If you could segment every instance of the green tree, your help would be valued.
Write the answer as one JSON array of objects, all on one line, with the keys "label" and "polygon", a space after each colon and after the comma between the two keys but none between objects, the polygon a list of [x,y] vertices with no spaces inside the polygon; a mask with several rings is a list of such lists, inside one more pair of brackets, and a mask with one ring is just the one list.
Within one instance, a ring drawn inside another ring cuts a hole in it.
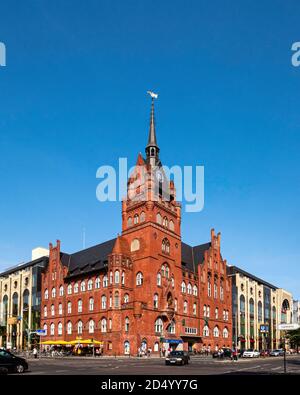
[{"label": "green tree", "polygon": [[288,332],[288,336],[290,343],[291,347],[297,349],[297,351],[298,351],[300,344],[300,327],[299,329],[291,331]]}]

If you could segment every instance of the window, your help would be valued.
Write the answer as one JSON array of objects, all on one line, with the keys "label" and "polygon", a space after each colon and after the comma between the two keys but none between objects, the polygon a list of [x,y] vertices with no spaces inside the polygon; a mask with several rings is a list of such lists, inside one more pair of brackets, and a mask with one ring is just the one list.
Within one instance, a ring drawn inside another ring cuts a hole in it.
[{"label": "window", "polygon": [[53,304],[51,306],[51,316],[54,316],[55,314],[55,308]]},{"label": "window", "polygon": [[225,327],[223,330],[223,338],[228,338],[229,333],[227,328]]},{"label": "window", "polygon": [[161,225],[162,223],[162,217],[159,212],[156,217],[156,222]]},{"label": "window", "polygon": [[164,227],[168,227],[168,221],[167,217],[164,217],[163,220],[163,225]]},{"label": "window", "polygon": [[188,302],[186,301],[184,301],[183,307],[183,311],[186,315],[187,314],[188,306]]},{"label": "window", "polygon": [[206,315],[209,319],[210,315],[210,306],[207,306],[207,315]]},{"label": "window", "polygon": [[119,284],[120,278],[119,272],[117,269],[115,272],[115,284]]},{"label": "window", "polygon": [[193,303],[193,315],[196,315],[197,313],[197,304],[195,303]]},{"label": "window", "polygon": [[105,295],[102,295],[101,300],[101,305],[102,309],[106,309],[106,305],[107,299]]},{"label": "window", "polygon": [[215,318],[218,319],[218,308],[215,308]]},{"label": "window", "polygon": [[127,222],[127,227],[131,227],[132,225],[132,218],[130,217],[128,217]]},{"label": "window", "polygon": [[173,321],[172,320],[170,324],[169,324],[167,329],[168,333],[173,334],[175,334],[175,322]]},{"label": "window", "polygon": [[125,341],[124,344],[124,353],[125,355],[129,355],[130,353],[130,345],[129,341]]},{"label": "window", "polygon": [[138,214],[135,214],[134,217],[134,224],[138,224],[139,222],[139,218]]},{"label": "window", "polygon": [[136,251],[140,249],[140,243],[138,239],[133,239],[131,243],[131,252],[132,252]]},{"label": "window", "polygon": [[171,280],[171,284],[174,289],[175,286],[175,282],[174,277],[172,274]]},{"label": "window", "polygon": [[107,287],[108,285],[108,277],[106,274],[103,278],[103,287]]},{"label": "window", "polygon": [[214,298],[217,298],[217,285],[218,284],[214,283]]},{"label": "window", "polygon": [[143,222],[145,221],[145,212],[142,211],[140,215],[140,221]]},{"label": "window", "polygon": [[51,323],[50,328],[50,335],[54,336],[55,332],[55,327],[54,323]]},{"label": "window", "polygon": [[194,285],[193,288],[193,295],[196,296],[198,295],[198,289],[196,285]]},{"label": "window", "polygon": [[209,280],[207,284],[208,288],[208,295],[210,298],[211,294],[211,284]]},{"label": "window", "polygon": [[101,332],[104,333],[107,331],[107,322],[106,318],[102,318],[101,323]]},{"label": "window", "polygon": [[129,301],[129,295],[126,293],[124,296],[124,303],[128,303]]},{"label": "window", "polygon": [[224,294],[223,281],[221,281],[220,288],[220,299],[223,300],[224,298]]},{"label": "window", "polygon": [[170,244],[169,240],[165,238],[165,239],[162,240],[162,252],[166,253],[167,254],[171,253],[170,252]]},{"label": "window", "polygon": [[67,310],[68,314],[71,314],[72,312],[72,305],[70,301],[67,303]]},{"label": "window", "polygon": [[226,321],[230,320],[229,319],[229,312],[227,309],[225,313]]},{"label": "window", "polygon": [[140,272],[138,272],[136,276],[136,285],[141,286],[143,283],[143,274]]},{"label": "window", "polygon": [[89,291],[93,289],[93,282],[91,279],[88,281],[88,285],[87,288]]},{"label": "window", "polygon": [[109,308],[112,308],[112,295],[110,292],[109,301]]},{"label": "window", "polygon": [[56,297],[56,288],[53,287],[52,290],[51,294],[53,299],[54,298]]},{"label": "window", "polygon": [[114,272],[110,271],[110,275],[109,276],[110,280],[110,284],[114,283],[113,282],[113,273]]},{"label": "window", "polygon": [[163,329],[163,322],[161,318],[157,318],[155,322],[155,332],[158,333],[162,333]]},{"label": "window", "polygon": [[178,302],[176,298],[175,297],[174,304],[174,308],[175,312],[177,312],[178,306]]},{"label": "window", "polygon": [[262,304],[260,300],[258,303],[258,322],[262,322]]},{"label": "window", "polygon": [[43,329],[47,335],[47,324],[44,324]]},{"label": "window", "polygon": [[204,337],[208,337],[209,335],[209,328],[206,324],[203,328],[203,335]]},{"label": "window", "polygon": [[59,322],[58,325],[58,335],[62,335],[62,331],[63,327],[61,322]]},{"label": "window", "polygon": [[219,328],[216,326],[215,325],[213,332],[213,336],[215,337],[219,337]]},{"label": "window", "polygon": [[72,293],[72,285],[70,284],[68,284],[67,291],[68,295],[71,295]]},{"label": "window", "polygon": [[121,277],[121,284],[124,285],[125,285],[125,273],[123,270]]},{"label": "window", "polygon": [[83,328],[83,324],[81,320],[79,322],[78,320],[77,328],[77,332],[78,334],[82,334]]},{"label": "window", "polygon": [[186,285],[184,281],[183,281],[181,285],[181,291],[182,293],[186,293]]},{"label": "window", "polygon": [[203,316],[206,317],[207,313],[207,307],[205,304],[203,307]]},{"label": "window", "polygon": [[154,308],[158,308],[158,294],[154,294],[153,303]]},{"label": "window", "polygon": [[91,296],[91,298],[89,298],[89,311],[93,311],[94,309],[94,300]]},{"label": "window", "polygon": [[112,330],[112,320],[110,317],[109,322],[109,330]]},{"label": "window", "polygon": [[114,297],[114,304],[115,308],[119,308],[119,293],[120,292],[116,291]]},{"label": "window", "polygon": [[70,334],[68,335],[72,334],[72,323],[70,320],[67,324],[67,334]]},{"label": "window", "polygon": [[74,288],[74,293],[78,293],[79,289],[79,287],[78,283],[75,283]]},{"label": "window", "polygon": [[169,229],[172,231],[174,231],[174,222],[171,220],[170,219],[169,225]]},{"label": "window", "polygon": [[91,319],[89,322],[89,333],[93,334],[94,332],[95,325],[94,320]]},{"label": "window", "polygon": [[97,277],[95,281],[95,288],[98,289],[100,288],[100,277]]},{"label": "window", "polygon": [[157,274],[157,285],[160,286],[161,286],[161,274],[159,271]]},{"label": "window", "polygon": [[63,311],[61,302],[60,304],[59,302],[58,311],[59,315],[62,315]]},{"label": "window", "polygon": [[59,289],[59,296],[63,296],[64,294],[64,287],[61,285]]},{"label": "window", "polygon": [[81,313],[82,311],[82,301],[80,298],[78,301],[78,313]]},{"label": "window", "polygon": [[129,332],[129,319],[127,316],[125,319],[125,332]]},{"label": "window", "polygon": [[192,287],[191,283],[188,283],[187,289],[187,293],[190,294],[192,294]]},{"label": "window", "polygon": [[44,306],[44,317],[47,317],[47,306]]}]

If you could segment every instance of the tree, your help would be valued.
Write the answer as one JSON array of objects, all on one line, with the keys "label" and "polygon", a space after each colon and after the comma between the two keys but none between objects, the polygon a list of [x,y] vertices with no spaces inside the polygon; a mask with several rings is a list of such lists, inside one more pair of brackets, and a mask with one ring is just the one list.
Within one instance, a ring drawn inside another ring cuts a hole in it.
[{"label": "tree", "polygon": [[291,347],[297,349],[297,353],[298,352],[300,344],[300,327],[299,329],[291,331],[288,332],[288,335]]}]

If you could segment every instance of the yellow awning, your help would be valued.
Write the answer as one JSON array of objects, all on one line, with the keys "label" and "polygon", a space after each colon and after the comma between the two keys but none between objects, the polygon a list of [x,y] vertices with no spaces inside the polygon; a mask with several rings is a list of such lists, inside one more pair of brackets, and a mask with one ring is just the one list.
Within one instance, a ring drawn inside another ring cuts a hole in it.
[{"label": "yellow awning", "polygon": [[74,340],[67,343],[70,344],[74,345],[83,344],[81,345],[87,344],[102,345],[103,343],[103,342],[92,339],[88,339],[84,340],[80,339],[76,339],[78,340]]}]

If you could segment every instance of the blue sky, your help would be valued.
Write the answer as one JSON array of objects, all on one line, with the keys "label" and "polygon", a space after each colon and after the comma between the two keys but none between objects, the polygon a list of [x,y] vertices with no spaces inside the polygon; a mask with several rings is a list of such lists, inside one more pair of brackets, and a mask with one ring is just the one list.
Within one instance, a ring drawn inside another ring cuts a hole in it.
[{"label": "blue sky", "polygon": [[145,90],[152,89],[160,93],[156,108],[157,130],[162,162],[167,165],[205,165],[205,207],[201,213],[183,213],[182,236],[184,241],[195,245],[209,240],[211,226],[222,233],[222,252],[229,262],[292,292],[296,298],[300,297],[299,171],[300,127],[299,95],[300,91],[300,69],[291,65],[291,44],[300,40],[299,21],[300,3],[296,1],[156,1],[91,1],[32,1],[5,0],[1,2],[0,23],[0,40],[7,45],[7,67],[0,67],[0,164],[1,184],[0,207],[0,269],[29,260],[32,248],[61,238],[63,251],[72,252],[82,248],[82,228],[86,228],[86,246],[92,245],[116,236],[121,228],[120,203],[99,203],[95,198],[97,168],[103,164],[116,165],[119,157],[128,157],[129,163],[134,164],[139,151],[143,152],[147,139],[150,103]]}]

